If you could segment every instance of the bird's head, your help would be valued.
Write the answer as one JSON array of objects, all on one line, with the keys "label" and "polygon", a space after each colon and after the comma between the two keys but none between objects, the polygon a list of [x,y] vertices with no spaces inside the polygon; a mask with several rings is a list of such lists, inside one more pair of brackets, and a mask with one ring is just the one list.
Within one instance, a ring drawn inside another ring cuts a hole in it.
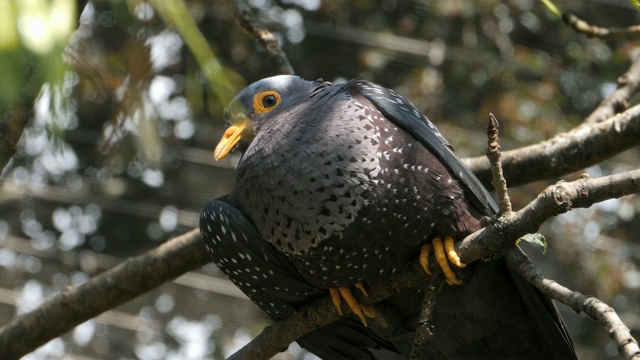
[{"label": "bird's head", "polygon": [[221,160],[237,147],[244,151],[264,124],[276,118],[285,111],[291,109],[298,104],[315,88],[319,85],[322,80],[313,82],[304,80],[300,77],[291,75],[281,75],[260,80],[248,86],[234,98],[224,112],[224,120],[228,127],[214,152],[214,160]]}]

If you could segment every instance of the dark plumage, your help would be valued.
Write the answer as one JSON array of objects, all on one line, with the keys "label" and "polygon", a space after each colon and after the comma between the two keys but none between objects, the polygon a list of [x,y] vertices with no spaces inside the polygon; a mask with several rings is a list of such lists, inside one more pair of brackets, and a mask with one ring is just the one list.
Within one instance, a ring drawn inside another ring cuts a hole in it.
[{"label": "dark plumage", "polygon": [[[230,194],[207,204],[201,216],[201,229],[205,243],[215,262],[250,298],[275,321],[293,314],[301,305],[326,295],[329,288],[354,286],[358,281],[370,282],[392,274],[418,254],[420,247],[437,235],[461,238],[482,227],[497,213],[497,207],[475,176],[464,166],[434,125],[408,102],[394,92],[373,83],[357,80],[338,85],[320,81],[310,82],[294,76],[277,76],[254,83],[241,92],[231,103],[224,114],[230,126],[215,153],[216,158],[224,157],[233,147],[241,147],[244,153],[239,165],[236,186]],[[471,264],[461,273],[464,283],[460,286],[445,286],[436,301],[434,316],[435,334],[427,343],[425,358],[448,359],[464,357],[503,358],[575,358],[570,340],[552,303],[506,267],[502,259],[494,262]],[[373,324],[369,329],[350,318],[345,318],[298,340],[303,345],[323,358],[388,358],[394,354],[409,355],[420,308],[422,288],[385,300],[377,306],[393,326],[383,331]]]}]

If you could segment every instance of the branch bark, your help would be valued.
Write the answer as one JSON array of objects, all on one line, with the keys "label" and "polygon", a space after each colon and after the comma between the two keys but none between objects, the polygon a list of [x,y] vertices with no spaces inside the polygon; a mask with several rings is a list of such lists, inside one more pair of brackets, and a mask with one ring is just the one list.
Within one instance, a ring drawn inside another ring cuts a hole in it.
[{"label": "branch bark", "polygon": [[602,323],[612,339],[618,344],[618,351],[625,359],[632,360],[636,360],[640,359],[640,349],[636,340],[631,334],[629,329],[620,319],[613,308],[596,298],[573,291],[544,276],[533,264],[525,254],[512,248],[506,252],[504,256],[508,266],[514,269],[525,279],[549,297],[558,301],[570,307],[578,312],[584,312],[594,319]]},{"label": "branch bark", "polygon": [[628,108],[631,97],[637,92],[640,85],[640,56],[636,56],[628,70],[616,80],[618,84],[617,89],[601,102],[599,106],[585,119],[582,125],[587,125],[604,121],[610,117]]},{"label": "branch bark", "polygon": [[201,242],[199,230],[195,229],[165,243],[157,248],[146,253],[132,258],[78,286],[70,286],[35,310],[16,317],[8,324],[0,328],[0,359],[16,359],[32,351],[54,338],[62,335],[76,326],[106,311],[130,300],[158,286],[187,272],[205,264],[210,260]]},{"label": "branch bark", "polygon": [[491,112],[489,124],[487,128],[488,146],[487,159],[489,159],[492,176],[491,184],[496,191],[496,195],[499,204],[500,214],[510,214],[512,211],[512,206],[508,194],[507,184],[503,172],[501,160],[502,153],[499,140],[499,123],[495,117]]},{"label": "branch bark", "polygon": [[606,28],[591,24],[571,13],[563,13],[562,16],[563,21],[577,32],[584,34],[590,38],[598,38],[604,40],[613,42],[625,40],[633,40],[640,37],[640,25],[636,25],[622,28]]},{"label": "branch bark", "polygon": [[242,28],[254,36],[266,51],[269,56],[277,66],[280,74],[286,74],[291,75],[295,73],[293,68],[288,59],[287,55],[282,49],[275,36],[265,27],[252,19],[248,5],[241,1],[236,1],[236,15]]},{"label": "branch bark", "polygon": [[[540,143],[514,150],[503,152],[501,161],[506,180],[511,187],[545,179],[549,179],[582,169],[600,162],[617,154],[640,144],[640,105],[636,105],[621,113],[612,117],[605,121],[589,126],[580,126]],[[465,163],[478,177],[485,186],[491,186],[491,173],[489,162],[486,157],[475,157],[469,159],[465,159]]]},{"label": "branch bark", "polygon": [[562,181],[545,189],[539,196],[522,209],[510,215],[498,218],[489,226],[470,235],[455,245],[462,262],[468,263],[479,259],[478,254],[485,256],[492,254],[501,254],[520,237],[529,233],[535,233],[538,229],[547,219],[567,212],[575,208],[585,208],[602,201],[640,192],[640,169],[619,174],[593,179],[585,176],[576,181],[570,182]]}]

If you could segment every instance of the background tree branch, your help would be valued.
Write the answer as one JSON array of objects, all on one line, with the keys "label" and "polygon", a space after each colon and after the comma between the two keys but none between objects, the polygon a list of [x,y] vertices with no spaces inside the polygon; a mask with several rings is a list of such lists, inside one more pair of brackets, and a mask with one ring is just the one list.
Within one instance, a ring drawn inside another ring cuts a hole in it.
[{"label": "background tree branch", "polygon": [[54,338],[62,335],[81,323],[134,298],[166,282],[207,263],[210,259],[203,247],[198,229],[194,229],[165,243],[144,254],[131,258],[78,286],[69,286],[35,310],[16,317],[8,324],[0,328],[0,359],[18,359]]},{"label": "background tree branch", "polygon": [[636,56],[628,70],[617,79],[617,88],[608,97],[601,101],[600,105],[583,121],[583,126],[604,121],[614,115],[625,110],[629,107],[629,102],[632,96],[637,92],[640,85],[640,56]]},{"label": "background tree branch", "polygon": [[[587,127],[579,126],[565,133],[561,133],[543,142],[518,149],[503,152],[501,161],[506,181],[512,187],[540,180],[554,178],[598,163],[617,154],[640,144],[640,104],[629,109],[602,122]],[[476,157],[465,160],[465,164],[475,173],[485,186],[491,186],[491,173],[489,162],[486,157]]]},{"label": "background tree branch", "polygon": [[278,68],[278,72],[281,74],[295,74],[294,70],[288,59],[287,55],[283,50],[275,36],[266,27],[252,19],[249,7],[242,1],[236,0],[236,15],[242,28],[254,36],[262,46]]},{"label": "background tree branch", "polygon": [[584,34],[591,38],[597,38],[612,42],[624,40],[630,40],[638,38],[640,35],[640,26],[636,25],[622,28],[607,28],[591,24],[571,13],[562,13],[562,20],[577,32]]}]

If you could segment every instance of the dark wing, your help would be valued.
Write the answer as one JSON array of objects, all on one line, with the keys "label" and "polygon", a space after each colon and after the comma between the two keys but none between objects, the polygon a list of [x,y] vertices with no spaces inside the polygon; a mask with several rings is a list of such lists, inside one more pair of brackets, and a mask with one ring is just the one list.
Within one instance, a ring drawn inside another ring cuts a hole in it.
[{"label": "dark wing", "polygon": [[[230,279],[239,288],[274,321],[281,320],[294,314],[300,306],[327,295],[325,290],[315,288],[306,282],[285,256],[278,252],[274,247],[263,240],[253,224],[244,214],[221,198],[207,203],[202,211],[200,219],[200,228],[205,246],[215,263]],[[387,358],[394,353],[395,349],[354,319],[344,317],[335,322],[306,334],[297,340],[299,344],[323,359],[375,359],[371,352],[377,353],[383,352]]]},{"label": "dark wing", "polygon": [[326,292],[316,288],[307,283],[287,259],[268,243],[262,240],[253,223],[236,208],[221,200],[213,200],[206,204],[201,214],[200,221],[200,228],[206,248],[215,263],[230,279],[237,286],[270,317],[275,320],[285,318],[295,313],[299,305],[324,296]]},{"label": "dark wing", "polygon": [[452,173],[455,178],[460,181],[468,197],[479,211],[488,216],[492,216],[498,213],[500,209],[477,178],[462,162],[458,156],[452,151],[452,147],[433,124],[409,102],[394,91],[370,82],[362,80],[355,80],[347,83],[347,88],[363,95],[389,120],[410,134],[432,152]]}]

